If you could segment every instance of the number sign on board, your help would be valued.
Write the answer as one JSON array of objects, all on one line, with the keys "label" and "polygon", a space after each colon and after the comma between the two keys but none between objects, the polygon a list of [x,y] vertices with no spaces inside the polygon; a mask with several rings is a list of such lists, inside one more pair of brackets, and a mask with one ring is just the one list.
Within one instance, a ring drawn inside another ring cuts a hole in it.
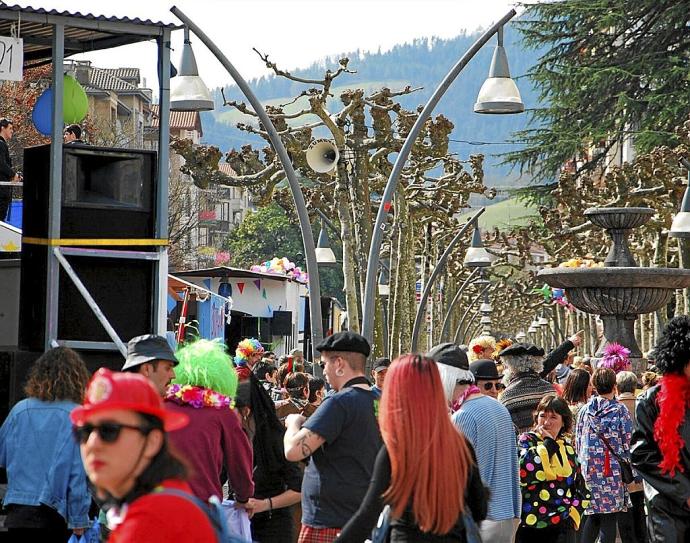
[{"label": "number sign on board", "polygon": [[23,74],[23,40],[17,38],[0,36],[0,80],[21,81]]}]

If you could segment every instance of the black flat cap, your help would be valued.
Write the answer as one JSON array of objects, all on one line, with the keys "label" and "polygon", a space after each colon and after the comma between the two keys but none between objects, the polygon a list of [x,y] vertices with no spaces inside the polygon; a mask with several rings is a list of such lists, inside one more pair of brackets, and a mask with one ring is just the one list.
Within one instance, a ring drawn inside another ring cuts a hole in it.
[{"label": "black flat cap", "polygon": [[320,343],[315,346],[315,349],[320,352],[328,351],[353,352],[362,354],[367,358],[371,351],[369,343],[362,335],[349,331],[342,331],[334,334],[323,339]]},{"label": "black flat cap", "polygon": [[377,358],[374,362],[373,368],[372,368],[374,372],[377,372],[390,367],[391,362],[389,358],[381,357],[383,358]]},{"label": "black flat cap", "polygon": [[545,353],[543,349],[536,346],[536,345],[528,343],[516,343],[506,348],[500,352],[499,357],[508,356],[522,356],[526,355],[535,356],[543,356]]},{"label": "black flat cap", "polygon": [[503,375],[499,375],[496,364],[493,360],[485,359],[481,359],[473,362],[468,367],[476,379],[489,380],[499,379],[503,377]]},{"label": "black flat cap", "polygon": [[437,345],[430,350],[425,356],[433,359],[439,364],[443,364],[463,370],[469,370],[469,362],[466,354],[460,347],[453,343],[448,342]]},{"label": "black flat cap", "polygon": [[135,337],[130,340],[127,345],[127,357],[121,371],[125,371],[145,363],[157,360],[165,360],[173,362],[175,366],[179,363],[174,354],[166,338],[156,335],[148,334]]}]

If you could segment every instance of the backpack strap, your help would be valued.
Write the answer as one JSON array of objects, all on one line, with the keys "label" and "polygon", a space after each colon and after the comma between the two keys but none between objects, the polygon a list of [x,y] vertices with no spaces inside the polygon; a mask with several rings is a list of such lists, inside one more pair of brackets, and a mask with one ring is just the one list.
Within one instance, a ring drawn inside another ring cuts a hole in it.
[{"label": "backpack strap", "polygon": [[186,500],[201,509],[209,521],[216,535],[218,542],[221,543],[225,541],[225,537],[226,531],[224,526],[222,517],[217,510],[212,504],[208,504],[204,502],[196,496],[181,490],[170,488],[158,487],[154,490],[154,494],[161,495],[175,496]]}]

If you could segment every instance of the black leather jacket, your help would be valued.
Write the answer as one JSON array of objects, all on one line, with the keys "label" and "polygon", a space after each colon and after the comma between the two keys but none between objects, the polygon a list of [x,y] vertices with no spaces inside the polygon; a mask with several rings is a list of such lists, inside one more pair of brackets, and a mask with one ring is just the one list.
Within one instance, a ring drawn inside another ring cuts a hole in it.
[{"label": "black leather jacket", "polygon": [[637,400],[636,411],[636,426],[632,436],[631,457],[634,466],[646,482],[645,489],[645,495],[652,508],[657,509],[675,517],[680,517],[690,523],[690,510],[686,503],[690,496],[690,409],[686,409],[686,413],[680,428],[680,434],[686,445],[680,451],[680,458],[685,472],[678,472],[672,477],[668,474],[662,474],[659,465],[662,456],[654,437],[654,425],[659,413],[656,397],[659,391],[658,385],[649,390]]}]

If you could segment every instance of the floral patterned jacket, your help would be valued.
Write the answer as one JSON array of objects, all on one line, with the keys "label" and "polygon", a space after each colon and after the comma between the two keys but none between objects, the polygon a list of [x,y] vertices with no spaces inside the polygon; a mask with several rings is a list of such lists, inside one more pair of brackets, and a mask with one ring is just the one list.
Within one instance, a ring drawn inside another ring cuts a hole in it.
[{"label": "floral patterned jacket", "polygon": [[544,439],[537,432],[525,432],[518,438],[518,447],[520,459],[520,482],[523,500],[521,525],[532,528],[544,528],[557,525],[571,518],[575,529],[579,527],[582,512],[588,506],[589,494],[581,474],[579,461],[569,440],[563,436],[555,440],[550,438]]},{"label": "floral patterned jacket", "polygon": [[596,396],[592,398],[583,409],[577,422],[576,431],[576,449],[582,465],[582,470],[586,483],[592,494],[590,505],[584,514],[614,513],[626,510],[631,504],[627,488],[623,482],[619,462],[606,446],[599,435],[603,435],[617,454],[624,459],[630,459],[630,444],[632,429],[632,419],[626,407],[615,399],[608,399]]}]

